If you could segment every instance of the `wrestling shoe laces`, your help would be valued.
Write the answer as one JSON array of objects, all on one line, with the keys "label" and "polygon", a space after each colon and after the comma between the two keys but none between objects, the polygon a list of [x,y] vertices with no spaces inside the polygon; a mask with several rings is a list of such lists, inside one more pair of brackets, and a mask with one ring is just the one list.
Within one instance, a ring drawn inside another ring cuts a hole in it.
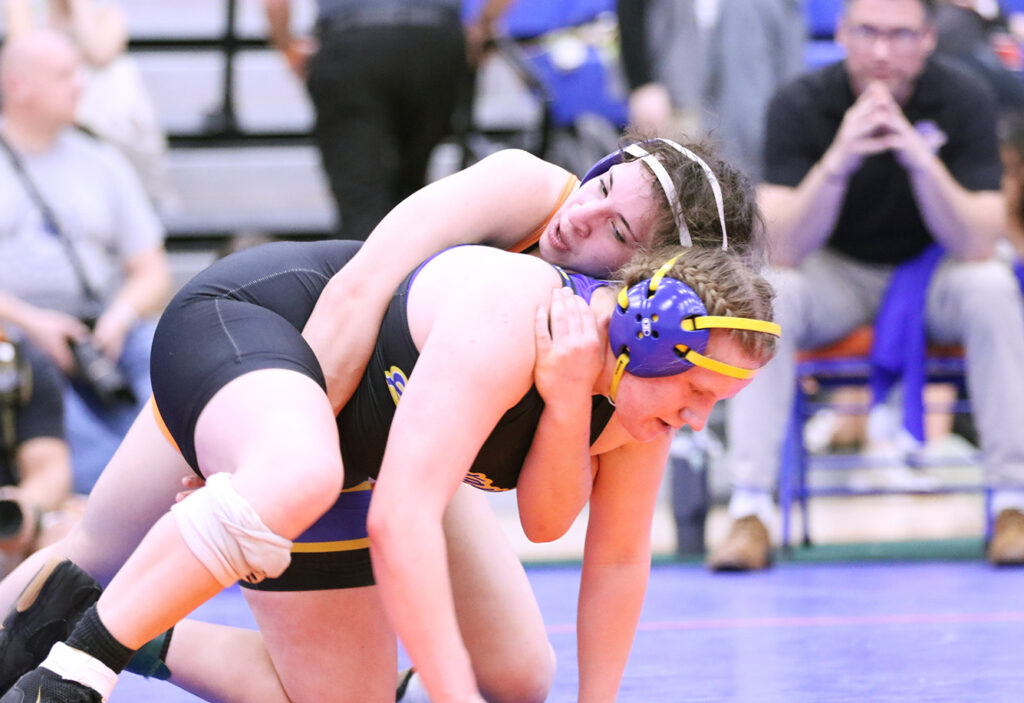
[{"label": "wrestling shoe laces", "polygon": [[54,643],[65,640],[82,614],[98,599],[102,589],[94,579],[69,560],[54,558],[47,562],[26,586],[0,626],[0,692],[7,691],[22,675],[38,666],[46,657]]}]

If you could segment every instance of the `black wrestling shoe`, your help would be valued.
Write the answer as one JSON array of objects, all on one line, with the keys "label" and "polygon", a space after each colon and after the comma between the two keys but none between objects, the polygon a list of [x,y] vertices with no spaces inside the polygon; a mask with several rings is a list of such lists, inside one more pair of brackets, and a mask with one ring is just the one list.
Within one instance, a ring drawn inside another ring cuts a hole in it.
[{"label": "black wrestling shoe", "polygon": [[99,598],[102,589],[94,579],[70,561],[54,558],[47,562],[26,586],[0,626],[0,692],[6,691],[24,674],[34,668],[45,659],[54,643],[65,640],[82,614]]},{"label": "black wrestling shoe", "polygon": [[102,703],[102,697],[100,693],[75,681],[64,679],[49,669],[37,668],[22,676],[9,691],[0,698],[0,703]]}]

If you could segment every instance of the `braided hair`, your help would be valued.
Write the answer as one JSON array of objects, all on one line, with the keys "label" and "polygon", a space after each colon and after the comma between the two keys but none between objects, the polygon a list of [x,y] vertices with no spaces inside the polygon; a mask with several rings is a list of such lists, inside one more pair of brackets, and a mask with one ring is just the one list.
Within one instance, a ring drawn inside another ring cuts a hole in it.
[{"label": "braided hair", "polygon": [[[773,321],[772,303],[774,292],[770,284],[750,267],[749,262],[734,252],[702,247],[681,248],[677,245],[650,252],[639,252],[618,271],[618,277],[627,289],[640,282],[652,277],[662,264],[673,257],[679,257],[674,266],[666,275],[684,282],[702,299],[708,315],[734,317]],[[727,331],[746,354],[763,364],[771,360],[776,348],[776,337],[759,332],[739,330]]]}]

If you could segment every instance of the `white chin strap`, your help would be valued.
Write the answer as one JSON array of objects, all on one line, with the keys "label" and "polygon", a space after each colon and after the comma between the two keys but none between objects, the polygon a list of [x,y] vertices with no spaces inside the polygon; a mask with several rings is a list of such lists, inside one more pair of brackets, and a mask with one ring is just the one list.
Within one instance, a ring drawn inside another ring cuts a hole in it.
[{"label": "white chin strap", "polygon": [[[645,150],[638,144],[631,144],[624,149],[625,152],[635,157],[647,166],[655,176],[667,198],[680,236],[680,244],[685,247],[692,247],[692,239],[684,218],[675,187],[668,172],[656,157]],[[664,138],[657,138],[700,166],[711,187],[716,203],[723,239],[722,250],[728,249],[728,243],[724,212],[724,201],[719,181],[708,164],[694,152],[671,140]]]}]

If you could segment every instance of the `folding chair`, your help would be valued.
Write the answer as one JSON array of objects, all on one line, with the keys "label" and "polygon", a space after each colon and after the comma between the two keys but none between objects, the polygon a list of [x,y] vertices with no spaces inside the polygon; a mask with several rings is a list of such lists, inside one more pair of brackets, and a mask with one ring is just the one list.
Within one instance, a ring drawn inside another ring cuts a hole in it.
[{"label": "folding chair", "polygon": [[804,7],[804,13],[807,25],[808,37],[812,39],[833,39],[837,21],[842,11],[843,0],[806,0]]},{"label": "folding chair", "polygon": [[[870,352],[872,340],[872,329],[865,325],[831,346],[800,353],[797,364],[794,403],[784,445],[779,477],[779,503],[782,520],[781,544],[788,549],[794,503],[799,503],[803,518],[802,541],[805,546],[811,544],[808,499],[815,496],[977,492],[985,489],[979,484],[945,484],[927,489],[904,487],[870,488],[854,488],[844,485],[818,485],[808,480],[811,470],[847,470],[870,467],[892,467],[898,463],[921,467],[950,466],[950,460],[928,460],[913,454],[900,460],[875,458],[864,454],[811,456],[804,442],[804,433],[807,422],[820,408],[830,407],[839,414],[866,414],[869,409],[866,405],[837,406],[814,398],[808,387],[813,386],[824,392],[843,387],[868,387],[871,373]],[[927,351],[925,374],[927,383],[951,383],[962,389],[965,384],[965,368],[962,348],[946,346],[930,346]],[[952,407],[925,409],[958,412],[970,411],[967,401],[957,400]],[[991,536],[990,496],[986,490],[986,538]],[[969,463],[975,463],[978,458],[972,457]],[[965,463],[961,457],[955,464]]]},{"label": "folding chair", "polygon": [[[518,146],[573,170],[586,169],[594,161],[615,148],[619,134],[628,117],[627,97],[615,52],[608,50],[608,39],[615,40],[615,0],[517,0],[502,18],[505,35],[495,41],[496,56],[512,71],[524,89],[540,107],[539,125],[525,125],[518,132],[482,124],[471,111],[467,132],[463,137],[463,167],[501,146]],[[551,150],[555,138],[566,134],[580,137],[579,163],[562,163]],[[601,120],[606,127],[588,135],[576,135],[582,119]],[[483,0],[470,0],[463,3],[463,17],[472,18]],[[601,142],[587,149],[586,137]]]}]

